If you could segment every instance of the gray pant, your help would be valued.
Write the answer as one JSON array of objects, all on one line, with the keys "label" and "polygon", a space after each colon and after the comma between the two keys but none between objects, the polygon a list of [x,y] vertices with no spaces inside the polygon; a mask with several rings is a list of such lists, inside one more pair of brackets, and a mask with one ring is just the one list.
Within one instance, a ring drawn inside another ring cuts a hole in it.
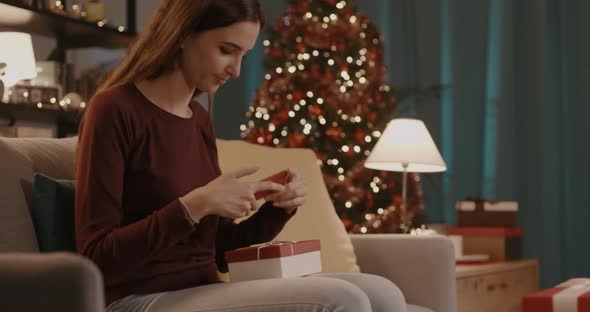
[{"label": "gray pant", "polygon": [[290,312],[368,312],[375,311],[406,312],[405,300],[399,288],[387,279],[374,275],[359,273],[320,273],[306,277],[296,278],[257,280],[232,283],[221,283],[190,288],[177,291],[160,293],[148,295],[134,295],[126,297],[113,303],[107,308],[107,312],[195,312],[210,311],[257,312],[277,311]]}]

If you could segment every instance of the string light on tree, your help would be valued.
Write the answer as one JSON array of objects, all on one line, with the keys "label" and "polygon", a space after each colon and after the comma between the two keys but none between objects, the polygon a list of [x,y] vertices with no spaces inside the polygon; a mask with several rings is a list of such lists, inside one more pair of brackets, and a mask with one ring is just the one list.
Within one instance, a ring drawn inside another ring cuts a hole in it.
[{"label": "string light on tree", "polygon": [[[251,108],[246,114],[248,122],[240,127],[243,139],[258,144],[281,147],[306,147],[314,150],[318,158],[330,196],[347,230],[357,232],[373,232],[379,230],[380,216],[397,214],[394,208],[401,197],[401,173],[374,171],[363,167],[364,161],[395,112],[397,102],[384,78],[383,45],[380,34],[373,23],[365,16],[359,13],[350,1],[326,0],[289,0],[288,9],[269,30],[262,42],[265,55],[264,64],[267,71],[257,91]],[[410,183],[408,210],[417,213],[422,209],[421,192],[419,183]]]}]

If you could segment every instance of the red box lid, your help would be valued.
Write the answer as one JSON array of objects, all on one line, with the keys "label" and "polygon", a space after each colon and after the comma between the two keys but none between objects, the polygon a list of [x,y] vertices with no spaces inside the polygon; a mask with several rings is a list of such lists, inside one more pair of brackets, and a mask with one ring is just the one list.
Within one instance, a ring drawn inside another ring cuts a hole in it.
[{"label": "red box lid", "polygon": [[552,312],[552,296],[565,288],[551,288],[524,296],[522,300],[523,312]]},{"label": "red box lid", "polygon": [[[555,287],[536,292],[525,296],[522,299],[522,304],[523,312],[553,312],[553,296],[558,293],[568,288],[566,287]],[[585,293],[577,297],[578,311],[583,312],[590,312],[590,293]]]},{"label": "red box lid", "polygon": [[320,251],[320,240],[307,240],[303,241],[280,241],[246,247],[225,252],[224,255],[227,263],[239,262],[264,259],[283,257],[316,251]]},{"label": "red box lid", "polygon": [[522,227],[449,227],[447,231],[448,235],[474,236],[502,237],[522,237]]}]

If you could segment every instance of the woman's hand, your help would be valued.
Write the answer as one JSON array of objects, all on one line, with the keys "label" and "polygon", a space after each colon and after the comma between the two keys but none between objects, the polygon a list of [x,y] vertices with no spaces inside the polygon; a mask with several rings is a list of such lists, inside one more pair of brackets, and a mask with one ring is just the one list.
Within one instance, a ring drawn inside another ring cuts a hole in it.
[{"label": "woman's hand", "polygon": [[269,181],[249,182],[240,181],[239,178],[252,174],[260,169],[257,167],[248,167],[224,174],[209,183],[205,186],[195,189],[179,199],[187,206],[187,208],[194,219],[199,220],[206,215],[213,214],[232,219],[244,217],[257,208],[256,201],[254,193],[261,191],[267,191],[278,192],[283,191],[285,187],[277,183]]},{"label": "woman's hand", "polygon": [[285,186],[284,190],[272,194],[265,197],[265,200],[269,201],[273,201],[273,205],[284,209],[289,213],[295,209],[299,207],[305,202],[307,194],[307,187],[304,181],[302,176],[294,169],[291,168],[288,170],[289,174],[288,182]]}]

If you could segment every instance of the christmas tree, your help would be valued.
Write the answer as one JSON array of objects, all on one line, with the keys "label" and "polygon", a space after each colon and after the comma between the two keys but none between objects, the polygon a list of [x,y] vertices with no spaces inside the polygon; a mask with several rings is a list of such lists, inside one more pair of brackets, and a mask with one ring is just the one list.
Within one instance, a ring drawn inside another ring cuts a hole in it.
[{"label": "christmas tree", "polygon": [[[376,27],[346,1],[328,0],[290,0],[288,11],[280,16],[264,41],[266,75],[247,114],[248,122],[241,126],[242,136],[247,141],[258,144],[281,147],[306,147],[314,150],[322,169],[325,182],[337,211],[348,231],[365,233],[384,232],[399,232],[399,206],[401,202],[401,173],[376,171],[364,168],[363,163],[389,121],[396,116],[397,101],[392,89],[385,82],[386,69],[383,63],[383,46],[381,37]],[[410,174],[408,180],[407,218],[417,224],[423,208],[419,175]]]}]

